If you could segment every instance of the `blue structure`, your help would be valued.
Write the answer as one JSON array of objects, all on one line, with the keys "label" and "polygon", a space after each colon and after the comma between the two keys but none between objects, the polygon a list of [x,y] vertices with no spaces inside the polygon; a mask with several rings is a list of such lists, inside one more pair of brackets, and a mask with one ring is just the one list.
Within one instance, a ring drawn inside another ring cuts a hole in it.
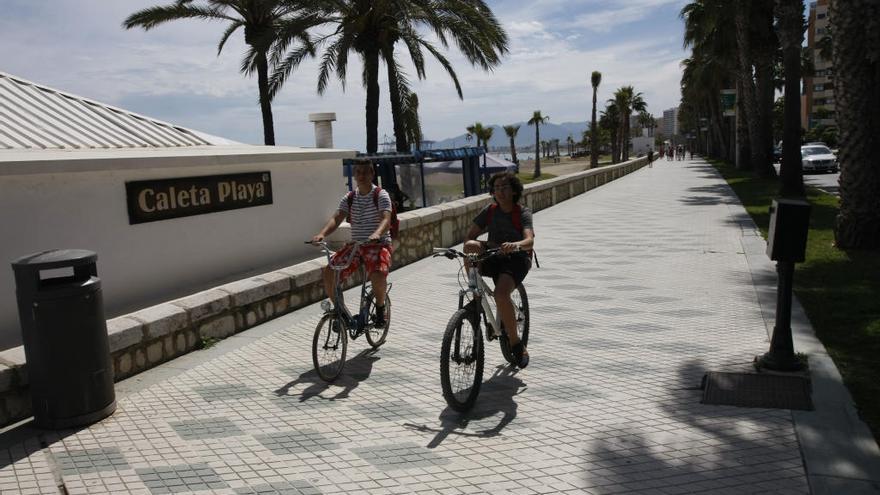
[{"label": "blue structure", "polygon": [[[457,171],[456,163],[460,163],[462,182],[465,197],[473,196],[487,191],[485,185],[489,175],[505,167],[489,167],[481,163],[480,157],[485,154],[484,148],[468,147],[466,148],[418,150],[409,153],[392,153],[358,154],[356,159],[369,159],[376,168],[376,177],[381,179],[382,184],[392,185],[398,190],[393,192],[392,187],[386,187],[394,198],[394,193],[400,193],[397,174],[396,165],[418,165],[421,188],[421,207],[429,206],[427,200],[427,193],[425,185],[425,169],[427,163],[429,170],[432,164],[450,163],[443,171]],[[352,159],[343,160],[344,174],[347,178],[349,189],[353,188],[351,167]]]}]

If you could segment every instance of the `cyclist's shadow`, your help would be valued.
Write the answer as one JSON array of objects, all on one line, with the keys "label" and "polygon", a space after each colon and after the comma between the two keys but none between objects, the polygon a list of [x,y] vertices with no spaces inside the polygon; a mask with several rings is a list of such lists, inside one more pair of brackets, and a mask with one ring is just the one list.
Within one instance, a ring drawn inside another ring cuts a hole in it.
[{"label": "cyclist's shadow", "polygon": [[[432,428],[426,425],[405,424],[405,426],[414,430],[437,433],[426,447],[433,448],[438,446],[451,434],[482,437],[492,437],[497,435],[516,418],[518,405],[513,398],[523,391],[524,382],[517,377],[518,370],[512,366],[499,365],[495,369],[491,377],[483,383],[478,397],[473,409],[464,413],[459,413],[448,407],[441,412],[439,419],[441,424],[440,428]],[[478,422],[499,415],[503,415],[497,424],[491,428],[472,432],[465,431],[472,422]]]},{"label": "cyclist's shadow", "polygon": [[[320,378],[315,371],[311,369],[273,392],[280,397],[297,397],[301,403],[313,398],[324,400],[336,400],[348,398],[350,393],[359,386],[361,382],[367,380],[371,375],[373,364],[382,358],[374,356],[376,349],[365,349],[346,362],[343,372],[337,379],[329,383]],[[343,387],[343,389],[332,396],[326,397],[321,395],[332,387]],[[307,384],[306,388],[298,394],[291,394],[290,390],[297,386]]]}]

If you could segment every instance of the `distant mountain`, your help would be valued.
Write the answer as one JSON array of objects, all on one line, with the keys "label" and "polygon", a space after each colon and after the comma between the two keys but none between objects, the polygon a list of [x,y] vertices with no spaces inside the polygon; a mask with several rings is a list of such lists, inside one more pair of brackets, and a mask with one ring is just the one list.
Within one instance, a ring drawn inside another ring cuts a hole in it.
[{"label": "distant mountain", "polygon": [[[541,125],[540,132],[541,140],[560,139],[560,147],[564,146],[569,134],[576,141],[580,141],[584,132],[588,129],[588,122],[569,122],[557,124],[549,122]],[[519,122],[520,127],[515,141],[517,148],[533,147],[535,140],[535,126],[530,126],[525,122]],[[438,149],[469,146],[475,145],[475,140],[467,141],[465,132],[461,135],[437,141],[433,144],[433,148]],[[509,139],[500,125],[494,124],[490,126],[495,129],[489,144],[490,149],[495,148],[509,149]]]}]

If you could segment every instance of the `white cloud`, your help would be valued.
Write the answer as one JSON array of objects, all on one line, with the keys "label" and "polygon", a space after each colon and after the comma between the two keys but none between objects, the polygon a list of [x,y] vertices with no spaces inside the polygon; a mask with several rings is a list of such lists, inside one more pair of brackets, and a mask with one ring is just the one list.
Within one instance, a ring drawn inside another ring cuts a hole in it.
[{"label": "white cloud", "polygon": [[[427,62],[427,81],[412,81],[419,96],[424,134],[433,140],[461,134],[465,126],[476,121],[504,124],[526,119],[538,108],[557,122],[586,120],[591,102],[589,75],[595,69],[604,73],[598,97],[603,103],[617,87],[630,83],[643,92],[653,114],[678,103],[681,52],[680,23],[676,18],[681,0],[631,0],[616,2],[585,0],[489,0],[510,36],[510,51],[501,65],[489,73],[471,67],[455,48],[446,53],[461,79],[465,100],[459,100],[447,73],[434,61]],[[198,21],[173,22],[148,32],[121,29],[121,21],[129,14],[164,0],[52,0],[51,5],[21,0],[3,0],[14,2],[0,21],[0,70],[66,91],[113,104],[131,104],[140,113],[239,141],[260,143],[262,132],[255,78],[244,77],[238,70],[244,47],[241,33],[236,33],[219,57],[215,50],[223,25]],[[314,140],[308,113],[326,111],[338,113],[334,126],[336,146],[364,149],[364,91],[361,86],[359,59],[351,57],[346,91],[334,80],[323,97],[316,95],[317,61],[308,61],[292,76],[273,104],[278,143],[312,145]],[[613,27],[637,21],[639,12],[651,19],[651,30],[621,37]],[[384,80],[382,84],[379,135],[392,134]],[[607,25],[608,34],[595,34]]]}]

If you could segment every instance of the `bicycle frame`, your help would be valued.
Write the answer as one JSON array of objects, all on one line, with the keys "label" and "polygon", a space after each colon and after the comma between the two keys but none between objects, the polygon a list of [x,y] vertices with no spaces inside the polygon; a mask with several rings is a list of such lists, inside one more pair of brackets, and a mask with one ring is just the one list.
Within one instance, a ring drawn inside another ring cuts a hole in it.
[{"label": "bicycle frame", "polygon": [[[360,256],[359,247],[365,243],[355,241],[352,245],[352,249],[348,259],[343,265],[334,266],[331,262],[331,258],[334,253],[325,241],[318,243],[327,257],[328,265],[333,271],[334,279],[334,305],[332,309],[324,308],[325,313],[332,313],[341,316],[349,335],[353,339],[360,335],[369,325],[369,308],[367,304],[367,289],[368,283],[372,286],[366,273],[363,261],[361,264],[359,270],[362,279],[359,309],[357,315],[352,315],[344,300],[343,289],[340,278],[341,272],[351,264],[355,258]],[[390,293],[391,283],[386,286],[386,294]]]},{"label": "bicycle frame", "polygon": [[[501,335],[501,328],[499,316],[489,302],[489,298],[494,298],[494,294],[493,290],[489,288],[484,279],[480,274],[476,264],[478,260],[479,256],[475,254],[469,254],[467,264],[468,288],[459,290],[459,309],[465,307],[464,300],[467,294],[472,294],[472,302],[479,301],[484,321],[491,331],[491,338],[496,338]],[[475,307],[471,311],[477,311]]]}]

